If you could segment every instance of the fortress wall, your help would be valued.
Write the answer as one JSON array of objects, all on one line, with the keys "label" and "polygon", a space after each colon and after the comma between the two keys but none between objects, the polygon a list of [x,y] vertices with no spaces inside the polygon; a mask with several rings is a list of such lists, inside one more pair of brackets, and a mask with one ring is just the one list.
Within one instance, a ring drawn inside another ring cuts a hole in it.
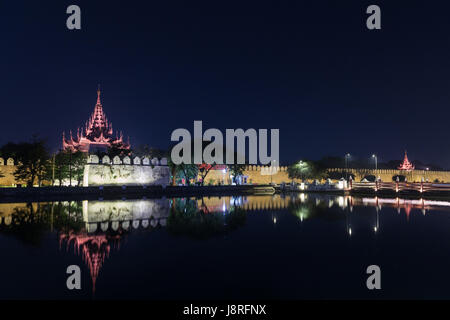
[{"label": "fortress wall", "polygon": [[170,171],[168,166],[156,166],[132,165],[126,165],[122,164],[116,165],[90,164],[85,165],[83,186],[98,186],[121,185],[157,185],[168,186],[170,179]]},{"label": "fortress wall", "polygon": [[[85,167],[85,178],[84,185],[155,185],[159,184],[168,186],[170,178],[170,170],[167,165],[167,159],[130,158],[126,157],[121,158],[117,157],[110,159],[107,157],[100,159],[96,156],[90,156],[88,164]],[[450,171],[437,171],[415,170],[409,172],[405,172],[400,170],[382,169],[348,169],[347,171],[355,175],[355,181],[361,181],[365,176],[372,175],[381,178],[382,181],[388,182],[393,181],[392,177],[398,175],[402,175],[406,176],[408,181],[415,182],[420,182],[422,178],[431,182],[437,181],[450,183]],[[270,167],[266,166],[249,165],[245,167],[243,175],[247,177],[247,183],[252,184],[289,183],[293,179],[289,179],[286,166],[277,167],[271,171]],[[16,180],[13,174],[16,169],[16,162],[12,158],[6,159],[0,158],[0,172],[5,176],[0,178],[0,186],[13,186],[26,183]],[[206,185],[212,182],[215,185],[219,183],[224,184],[230,184],[231,182],[229,171],[224,172],[221,170],[211,170],[208,174],[205,180]],[[340,168],[329,168],[327,172],[342,172],[346,169]],[[294,179],[295,182],[300,183],[300,179]]]},{"label": "fortress wall", "polygon": [[0,158],[0,186],[15,186],[18,184],[26,184],[22,181],[17,181],[15,177],[14,178],[14,173],[16,170],[16,162],[11,158],[6,159]]},{"label": "fortress wall", "polygon": [[[347,171],[355,175],[355,181],[361,181],[365,176],[372,175],[380,177],[382,181],[389,182],[393,181],[392,178],[397,175],[403,175],[411,182],[420,182],[423,176],[424,181],[433,182],[437,180],[450,183],[450,171],[436,171],[414,170],[410,172],[405,172],[400,170],[380,169],[348,169]],[[288,177],[287,167],[280,167],[271,177],[269,167],[259,166],[247,166],[243,173],[243,175],[248,177],[247,183],[252,184],[270,184],[271,182],[278,184],[283,182],[288,183],[294,181]],[[224,173],[222,170],[211,170],[208,174],[205,180],[205,184],[208,184],[212,181],[214,185],[219,182],[227,184],[231,183],[229,172]],[[346,169],[338,168],[329,168],[327,172],[342,172]],[[300,183],[301,179],[294,179],[295,182]]]},{"label": "fortress wall", "polygon": [[[434,171],[418,170],[414,170],[407,172],[402,170],[386,169],[348,169],[347,171],[355,175],[355,181],[361,181],[365,176],[372,175],[376,177],[380,177],[382,181],[387,182],[393,181],[392,177],[397,175],[401,175],[406,177],[408,181],[413,182],[419,182],[423,179],[425,181],[428,179],[429,182],[434,182],[435,180],[439,180],[439,182],[450,182],[450,171]],[[341,172],[346,171],[346,169],[338,168],[329,168],[327,172]]]},{"label": "fortress wall", "polygon": [[[262,166],[256,166],[250,165],[245,168],[243,175],[248,177],[246,182],[249,184],[267,184],[274,183],[279,184],[283,182],[288,183],[292,181],[288,176],[287,167],[277,167],[271,171],[270,167]],[[228,171],[224,173],[222,170],[211,170],[208,174],[205,180],[205,185],[210,183],[217,184],[220,182],[222,184],[227,184],[231,183],[230,174]],[[297,182],[302,182],[298,179],[293,179]]]},{"label": "fortress wall", "polygon": [[[155,158],[151,159],[145,157],[141,158],[136,157],[132,159],[128,157],[115,157],[111,159],[104,157],[100,160],[96,155],[91,155],[84,170],[84,179],[83,186],[110,185],[168,185],[170,178],[170,171],[168,167],[166,158],[159,159]],[[10,158],[6,160],[0,157],[0,173],[5,177],[0,177],[0,186],[15,186],[19,184],[25,185],[26,183],[22,181],[17,181],[13,175],[17,167],[16,162]],[[43,182],[44,185],[48,185],[52,182]]]},{"label": "fortress wall", "polygon": [[4,176],[5,177],[0,177],[0,185],[3,186],[15,186],[17,183],[15,178],[14,175],[13,175],[16,169],[16,166],[7,166],[3,165],[5,166],[0,166],[0,174]]}]

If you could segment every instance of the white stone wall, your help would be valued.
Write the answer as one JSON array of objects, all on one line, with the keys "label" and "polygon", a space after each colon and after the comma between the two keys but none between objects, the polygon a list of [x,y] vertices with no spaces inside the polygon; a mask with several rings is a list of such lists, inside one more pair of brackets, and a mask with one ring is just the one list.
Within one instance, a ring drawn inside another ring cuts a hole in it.
[{"label": "white stone wall", "polygon": [[99,186],[122,185],[157,185],[168,186],[170,179],[170,171],[168,166],[154,166],[138,165],[116,164],[111,165],[99,164],[86,164],[84,172],[84,179],[83,186]]}]

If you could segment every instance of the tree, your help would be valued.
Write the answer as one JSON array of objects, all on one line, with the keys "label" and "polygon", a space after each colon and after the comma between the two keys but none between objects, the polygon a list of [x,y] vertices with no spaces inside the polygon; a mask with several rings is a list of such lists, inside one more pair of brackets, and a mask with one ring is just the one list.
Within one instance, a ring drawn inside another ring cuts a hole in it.
[{"label": "tree", "polygon": [[240,176],[242,176],[245,169],[245,164],[232,164],[228,166],[231,174],[233,176],[233,180],[236,184],[238,180],[237,178]]},{"label": "tree", "polygon": [[133,153],[135,156],[142,157],[147,157],[151,159],[153,158],[157,158],[159,159],[164,157],[167,158],[169,157],[168,151],[166,150],[156,148],[148,146],[149,145],[139,145],[139,146],[133,149]]},{"label": "tree", "polygon": [[46,175],[48,180],[51,180],[53,184],[55,179],[59,181],[59,186],[62,186],[63,181],[69,180],[72,187],[72,181],[73,179],[77,181],[77,186],[80,186],[83,180],[84,172],[84,167],[87,162],[88,154],[80,151],[74,151],[69,148],[64,149],[66,150],[62,150],[55,155],[51,161]]},{"label": "tree", "polygon": [[198,164],[198,168],[200,175],[201,180],[201,184],[203,187],[205,180],[205,179],[209,172],[214,168],[215,164],[211,164],[203,163],[199,165]]},{"label": "tree", "polygon": [[289,178],[294,179],[299,179],[303,180],[308,179],[320,179],[324,178],[326,174],[323,168],[316,164],[312,161],[303,161],[301,160],[293,164],[288,167],[288,174]]},{"label": "tree", "polygon": [[[72,152],[71,150],[67,150],[69,151],[69,177],[71,187],[72,185],[72,178],[74,178],[77,182],[77,186],[80,186],[83,180],[84,172],[84,167],[87,162],[87,154],[83,152],[76,150],[78,151]],[[67,160],[67,155],[66,158]]]},{"label": "tree", "polygon": [[31,143],[26,142],[17,144],[16,155],[18,163],[14,175],[18,181],[25,181],[28,187],[32,187],[37,179],[38,185],[40,186],[45,176],[48,169],[48,164],[50,157],[45,145],[45,141],[34,136]]},{"label": "tree", "polygon": [[182,163],[176,167],[176,176],[180,178],[184,178],[187,184],[190,185],[190,181],[191,179],[195,179],[198,175],[199,170],[197,165],[193,164],[184,164]]},{"label": "tree", "polygon": [[53,186],[56,180],[58,180],[59,186],[62,186],[63,181],[69,179],[69,154],[61,151],[54,155],[47,171],[47,180],[51,180]]},{"label": "tree", "polygon": [[176,185],[176,180],[177,178],[182,179],[183,177],[186,181],[188,185],[190,185],[190,181],[191,179],[195,179],[198,175],[198,166],[194,164],[191,161],[191,164],[186,164],[182,163],[177,165],[173,162],[171,158],[169,157],[168,161],[168,165],[170,169],[172,178],[171,185]]},{"label": "tree", "polygon": [[174,186],[176,185],[176,181],[177,165],[173,163],[173,162],[170,157],[168,160],[168,166],[170,170],[171,174],[171,185]]},{"label": "tree", "polygon": [[117,143],[113,143],[108,147],[107,152],[107,154],[111,159],[115,157],[115,156],[119,156],[130,155],[132,151],[133,150],[129,149],[126,148],[124,143],[122,142],[115,142]]}]

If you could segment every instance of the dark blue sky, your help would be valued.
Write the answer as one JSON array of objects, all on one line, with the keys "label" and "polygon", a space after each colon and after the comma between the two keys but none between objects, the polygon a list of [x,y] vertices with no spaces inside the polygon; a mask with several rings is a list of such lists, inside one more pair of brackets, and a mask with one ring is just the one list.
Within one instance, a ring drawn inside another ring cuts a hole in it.
[{"label": "dark blue sky", "polygon": [[[380,161],[401,158],[405,147],[412,159],[435,162],[450,168],[449,128],[450,112],[450,20],[448,16],[450,5],[443,1],[303,1],[286,2],[206,1],[18,1],[0,3],[0,104],[2,108],[0,128],[0,143],[27,139],[35,132],[47,137],[52,148],[60,147],[62,130],[74,130],[87,120],[95,105],[97,83],[101,84],[104,110],[116,129],[123,130],[133,145],[144,143],[157,147],[168,147],[172,130],[182,127],[193,131],[193,120],[203,120],[204,128],[280,128],[280,160],[285,163],[301,158],[319,158],[327,154],[342,155],[348,152],[362,158],[377,152]],[[382,9],[382,31],[369,31],[366,27],[366,7],[377,3]],[[82,31],[71,31],[66,28],[66,7],[71,4],[80,5],[82,13]]]}]

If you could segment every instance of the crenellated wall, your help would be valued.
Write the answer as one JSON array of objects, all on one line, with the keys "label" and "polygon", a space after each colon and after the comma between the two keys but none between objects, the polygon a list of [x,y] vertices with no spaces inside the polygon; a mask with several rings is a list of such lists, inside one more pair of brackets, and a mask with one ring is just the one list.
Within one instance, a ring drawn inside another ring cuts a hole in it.
[{"label": "crenellated wall", "polygon": [[[141,158],[137,157],[131,158],[127,156],[110,158],[106,155],[100,159],[95,155],[90,155],[85,170],[84,185],[147,185],[158,184],[165,185],[169,184],[170,178],[170,172],[166,158],[157,159],[157,158],[150,159],[146,157]],[[372,175],[376,177],[380,177],[382,181],[388,182],[393,181],[392,178],[397,175],[402,175],[406,177],[408,181],[415,182],[419,182],[422,178],[431,182],[438,180],[441,182],[450,182],[450,171],[437,171],[415,170],[407,172],[399,170],[383,169],[348,169],[347,171],[355,176],[355,181],[360,181],[366,176]],[[267,166],[247,165],[243,173],[247,184],[267,184],[274,183],[279,184],[283,182],[288,183],[292,181],[288,176],[287,166],[272,167]],[[14,186],[25,182],[17,182],[13,174],[16,169],[15,160],[11,158],[6,159],[0,158],[0,173],[5,176],[0,178],[0,186]],[[215,184],[231,184],[230,172],[227,170],[211,170],[208,174],[205,180],[205,185],[210,183]],[[346,170],[342,168],[331,168],[326,170],[330,173],[340,173]],[[293,179],[297,182],[302,182],[298,179]]]},{"label": "crenellated wall", "polygon": [[327,172],[341,172],[346,171],[351,174],[355,175],[355,181],[361,181],[364,177],[372,175],[376,177],[380,177],[381,180],[385,182],[392,182],[394,177],[398,175],[405,176],[408,181],[413,182],[419,182],[423,179],[425,181],[434,182],[435,180],[439,180],[439,182],[450,182],[450,171],[438,171],[416,170],[409,171],[389,169],[351,169],[333,168],[329,168]]},{"label": "crenellated wall", "polygon": [[[415,170],[408,172],[400,170],[376,169],[348,169],[347,171],[355,176],[355,181],[361,181],[364,177],[372,175],[376,177],[380,177],[382,181],[389,182],[394,180],[392,178],[398,175],[402,175],[406,177],[408,181],[415,182],[413,181],[420,182],[422,178],[431,182],[438,180],[441,182],[450,182],[450,171],[437,171]],[[251,165],[246,167],[243,174],[247,179],[247,184],[267,184],[274,183],[279,184],[283,182],[288,183],[293,181],[288,176],[287,167],[283,166],[277,167],[271,171],[271,167]],[[211,181],[215,184],[222,183],[229,184],[231,180],[229,172],[220,170],[212,170],[207,176],[205,180],[205,184],[209,184]],[[335,172],[340,173],[346,170],[345,169],[339,168],[331,168],[326,170],[330,173]],[[295,182],[301,182],[300,179],[294,179]]]},{"label": "crenellated wall", "polygon": [[116,156],[112,159],[105,155],[101,160],[95,155],[89,155],[88,164],[85,165],[83,186],[132,185],[160,185],[167,186],[170,181],[170,172],[166,158],[157,159],[157,158],[150,159],[146,157],[141,158],[137,157],[131,158],[127,156],[121,158]]},{"label": "crenellated wall", "polygon": [[15,160],[11,158],[7,158],[6,160],[0,157],[0,186],[15,186],[19,183],[25,183],[23,182],[18,182],[14,176],[14,173],[16,169]]},{"label": "crenellated wall", "polygon": [[[135,156],[132,160],[129,156],[121,157],[117,156],[111,159],[105,155],[101,160],[95,155],[90,155],[84,169],[84,177],[83,186],[108,185],[168,185],[170,180],[170,172],[166,158],[157,159],[157,158],[150,159],[146,157],[140,158]],[[15,186],[18,184],[25,184],[25,182],[17,181],[14,176],[16,168],[15,161],[10,157],[6,161],[0,157],[0,173],[5,177],[0,177],[0,186]],[[74,185],[77,185],[77,181],[73,180]],[[66,181],[62,184],[69,185]]]},{"label": "crenellated wall", "polygon": [[[247,181],[247,184],[267,184],[274,183],[279,184],[283,182],[287,182],[287,183],[293,180],[288,177],[287,166],[282,166],[274,167],[264,166],[250,165],[245,167],[243,174]],[[224,172],[223,170],[211,170],[206,177],[205,182],[206,185],[212,182],[214,184],[228,184],[231,182],[230,175],[229,171]],[[300,182],[300,180],[294,179],[295,182]]]}]

